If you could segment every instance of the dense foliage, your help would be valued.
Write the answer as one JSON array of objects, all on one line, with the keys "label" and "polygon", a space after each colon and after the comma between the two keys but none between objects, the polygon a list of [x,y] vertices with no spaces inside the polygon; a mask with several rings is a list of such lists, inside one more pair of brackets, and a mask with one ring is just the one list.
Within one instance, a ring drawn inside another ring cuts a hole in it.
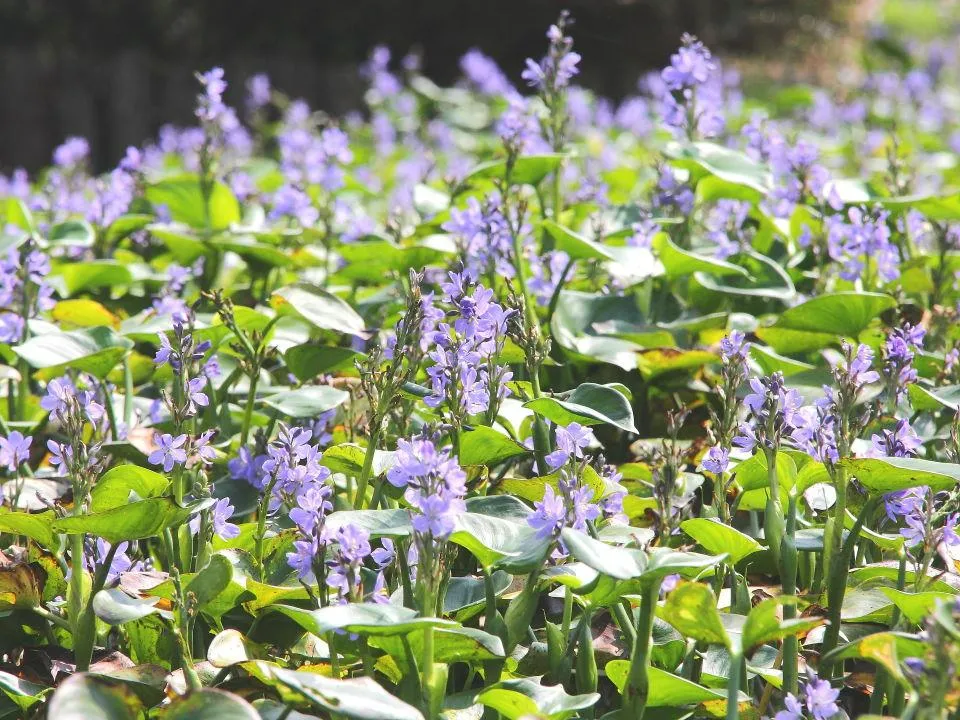
[{"label": "dense foliage", "polygon": [[366,66],[368,113],[335,120],[253,78],[242,113],[223,104],[224,72],[200,74],[195,128],[164,128],[156,143],[132,149],[109,175],[89,176],[85,140],[68,138],[41,175],[0,177],[0,392],[0,468],[4,472],[0,567],[0,716],[59,718],[347,718],[361,720],[696,717],[956,717],[959,704],[960,335],[956,325],[960,255],[955,56],[944,44],[902,46],[877,34],[864,72],[835,93],[792,86],[749,100],[703,44],[688,36],[664,70],[643,79],[643,93],[616,106],[573,85],[581,64],[564,14],[547,33],[547,54],[524,68],[525,95],[478,50],[464,56],[462,83],[444,90],[379,48]]}]

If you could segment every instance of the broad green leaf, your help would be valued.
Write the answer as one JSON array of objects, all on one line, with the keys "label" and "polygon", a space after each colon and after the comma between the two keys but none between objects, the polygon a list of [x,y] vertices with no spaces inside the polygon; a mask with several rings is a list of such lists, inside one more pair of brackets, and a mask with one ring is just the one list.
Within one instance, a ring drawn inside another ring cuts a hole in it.
[{"label": "broad green leaf", "polygon": [[[321,465],[327,467],[333,471],[356,477],[360,474],[363,466],[366,449],[353,443],[342,443],[324,450]],[[394,463],[395,452],[376,449],[374,453],[372,476],[376,477],[387,471]]]},{"label": "broad green leaf", "polygon": [[63,295],[67,296],[74,295],[83,290],[108,287],[122,287],[130,284],[133,280],[133,276],[128,267],[118,262],[110,260],[96,260],[59,265],[50,278],[59,285]]},{"label": "broad green leaf", "polygon": [[155,220],[154,216],[143,214],[135,214],[131,213],[122,215],[112,222],[106,230],[104,236],[106,242],[110,245],[114,245],[125,238],[142,229]]},{"label": "broad green leaf", "polygon": [[349,280],[382,283],[384,279],[394,273],[404,274],[411,269],[420,270],[426,266],[444,264],[456,249],[455,244],[446,242],[444,236],[432,236],[421,240],[418,244],[399,246],[387,238],[373,238],[339,246],[336,252],[347,261],[347,265],[337,271],[336,277]]},{"label": "broad green leaf", "polygon": [[367,531],[372,538],[386,537],[391,538],[401,538],[409,536],[412,532],[410,511],[405,509],[397,509],[375,510],[346,510],[334,512],[327,516],[324,527],[331,533],[349,525],[354,525]]},{"label": "broad green leaf", "polygon": [[159,497],[165,493],[171,482],[165,476],[151,470],[130,464],[125,464],[112,467],[97,482],[91,491],[90,510],[94,514],[127,505],[133,501]]},{"label": "broad green leaf", "polygon": [[918,383],[910,383],[907,388],[911,406],[916,412],[936,412],[944,409],[948,409],[955,413],[960,409],[960,385],[952,385],[929,388]]},{"label": "broad green leaf", "polygon": [[[715,690],[709,689],[656,667],[647,667],[649,683],[649,694],[646,706],[657,708],[690,705],[725,698],[725,694]],[[626,660],[611,660],[605,667],[606,675],[622,694],[629,677],[630,662]]]},{"label": "broad green leaf", "polygon": [[197,605],[201,610],[227,589],[233,579],[233,567],[228,559],[220,554],[214,554],[207,565],[193,576],[186,585],[185,591],[193,594],[196,598]]},{"label": "broad green leaf", "polygon": [[52,692],[53,688],[38,684],[4,671],[0,671],[0,691],[19,708],[26,717],[30,708],[42,701]]},{"label": "broad green leaf", "polygon": [[556,249],[565,252],[571,260],[614,260],[613,255],[601,244],[590,240],[571,230],[558,224],[551,220],[542,221],[542,226],[554,240]]},{"label": "broad green leaf", "polygon": [[650,380],[670,372],[683,372],[688,373],[698,370],[705,365],[719,361],[719,357],[712,352],[701,350],[683,350],[675,348],[661,348],[659,349],[643,350],[636,354],[636,366],[645,380]]},{"label": "broad green leaf", "polygon": [[709,573],[718,563],[726,561],[727,557],[725,553],[711,556],[690,552],[673,550],[668,548],[656,547],[650,549],[647,566],[641,579],[645,581],[657,581],[670,574],[678,574],[687,579],[693,579]]},{"label": "broad green leaf", "polygon": [[128,720],[139,715],[142,706],[134,691],[119,681],[109,681],[101,677],[93,677],[85,673],[78,673],[69,677],[59,685],[49,702],[47,716],[59,720]]},{"label": "broad green leaf", "polygon": [[252,641],[237,630],[233,629],[227,629],[218,633],[210,642],[207,652],[207,659],[215,668],[226,668],[240,663],[267,658],[267,652],[265,647]]},{"label": "broad green leaf", "polygon": [[960,480],[960,465],[955,464],[930,461],[917,458],[848,458],[839,461],[870,492],[881,493],[893,492],[921,486],[930,486],[935,491],[953,489]]},{"label": "broad green leaf", "polygon": [[177,262],[183,265],[190,265],[209,252],[209,246],[186,225],[152,223],[146,228],[151,235],[162,241]]},{"label": "broad green leaf", "polygon": [[274,292],[271,302],[274,308],[281,313],[292,313],[301,317],[319,329],[340,332],[360,337],[366,337],[365,322],[347,302],[318,286],[304,282],[284,287]]},{"label": "broad green leaf", "polygon": [[115,333],[110,327],[97,327],[69,332],[54,332],[35,336],[11,349],[33,368],[44,370],[44,377],[54,377],[70,369],[86,372],[101,380],[105,378],[110,372],[133,347],[133,342]]},{"label": "broad green leaf", "polygon": [[314,610],[308,610],[286,605],[273,605],[266,609],[267,612],[278,612],[291,618],[307,631],[320,636],[333,630],[340,630],[363,635],[402,635],[431,626],[457,626],[454,622],[438,618],[418,617],[416,611],[401,606],[370,603],[355,603],[344,605],[332,605]]},{"label": "broad green leaf", "polygon": [[[547,155],[525,155],[517,158],[513,167],[510,177],[511,182],[518,184],[538,185],[545,177],[555,171],[559,167],[564,155],[554,154]],[[495,160],[480,164],[466,175],[463,182],[467,183],[480,179],[504,179],[507,171],[506,160]]]},{"label": "broad green leaf", "polygon": [[750,555],[763,549],[758,541],[727,525],[715,519],[705,518],[693,518],[683,521],[680,525],[681,530],[694,539],[702,547],[709,552],[714,554],[727,553],[730,557],[730,562],[735,565]]},{"label": "broad green leaf", "polygon": [[100,303],[89,299],[82,298],[80,299],[64,300],[57,303],[51,312],[51,316],[59,323],[62,329],[69,329],[77,327],[85,328],[103,326],[109,326],[116,327],[119,323],[118,318]]},{"label": "broad green leaf", "polygon": [[624,548],[609,545],[573,528],[564,528],[561,537],[568,550],[574,558],[601,573],[620,580],[627,580],[641,577],[647,569],[647,557],[641,550]]},{"label": "broad green leaf", "polygon": [[230,188],[220,182],[214,182],[207,203],[205,203],[198,176],[192,175],[183,175],[177,177],[169,178],[148,186],[145,190],[145,197],[153,206],[165,206],[172,219],[198,229],[222,230],[241,220],[239,203]]},{"label": "broad green leaf", "polygon": [[543,397],[527,402],[523,406],[559,425],[568,425],[572,422],[578,422],[585,425],[607,423],[627,432],[638,433],[634,423],[633,409],[628,399],[619,391],[609,386],[592,383],[583,383],[568,394],[563,394],[559,397]]},{"label": "broad green leaf", "polygon": [[160,712],[159,717],[165,720],[261,720],[258,712],[248,702],[237,695],[214,688],[202,688],[182,696],[176,697]]},{"label": "broad green leaf", "polygon": [[546,686],[541,684],[541,677],[529,677],[502,681],[485,689],[477,695],[476,701],[485,706],[493,709],[509,720],[515,720],[527,716],[564,720],[577,714],[578,711],[592,707],[600,698],[599,694],[568,695],[560,685]]},{"label": "broad green leaf", "polygon": [[760,367],[764,374],[770,375],[774,372],[780,372],[787,376],[816,369],[813,365],[795,360],[777,353],[771,349],[753,343],[750,348],[750,356]]},{"label": "broad green leaf", "polygon": [[488,426],[479,425],[461,435],[459,461],[463,466],[485,465],[492,466],[528,454],[529,450],[506,435]]},{"label": "broad green leaf", "polygon": [[88,534],[101,537],[112,544],[130,540],[149,538],[159,534],[168,527],[176,527],[187,521],[190,517],[212,501],[206,501],[181,508],[170,498],[151,498],[101,512],[62,518],[53,523],[53,531],[69,534]]},{"label": "broad green leaf", "polygon": [[815,296],[800,304],[785,310],[778,319],[776,325],[785,328],[818,332],[826,330],[849,337],[856,337],[881,313],[896,306],[896,300],[891,296],[878,293],[856,292],[839,292]]},{"label": "broad green leaf", "polygon": [[389,693],[372,679],[365,677],[342,680],[311,672],[287,670],[261,662],[257,663],[265,673],[284,686],[304,696],[312,703],[330,714],[354,720],[424,720],[420,711]]},{"label": "broad green leaf", "polygon": [[710,587],[704,584],[692,582],[683,582],[667,595],[666,602],[657,609],[657,616],[667,622],[685,636],[704,642],[729,647],[730,641],[717,609],[717,599]]},{"label": "broad green leaf", "polygon": [[270,244],[259,242],[252,238],[246,237],[225,236],[210,240],[210,246],[223,251],[230,251],[237,254],[249,263],[260,266],[285,268],[294,264],[290,253]]},{"label": "broad green leaf", "polygon": [[44,547],[49,548],[54,548],[55,539],[52,527],[55,516],[51,510],[40,513],[14,512],[0,512],[0,532],[15,535],[21,535],[34,540]]},{"label": "broad green leaf", "polygon": [[[727,275],[719,279],[706,272],[698,271],[694,273],[695,282],[706,290],[727,295],[772,299],[787,302],[795,296],[796,290],[790,277],[780,265],[763,255],[752,251],[739,253],[729,257],[726,261],[746,271],[744,275]],[[705,302],[713,309],[713,298],[708,295]],[[696,292],[696,288],[691,285],[691,293]]]},{"label": "broad green leaf", "polygon": [[364,354],[349,348],[322,346],[310,343],[290,347],[284,354],[284,360],[289,370],[302,382],[310,381],[318,375],[352,369],[354,361],[364,358]]},{"label": "broad green leaf", "polygon": [[775,325],[768,327],[760,327],[755,331],[757,336],[779,353],[794,354],[808,352],[826,347],[838,340],[834,333],[790,329]]},{"label": "broad green leaf", "polygon": [[652,246],[662,264],[669,278],[687,277],[696,272],[703,272],[721,276],[726,275],[738,275],[748,278],[748,270],[734,264],[685,250],[674,244],[666,233],[659,233],[652,239]]},{"label": "broad green leaf", "polygon": [[733,185],[749,188],[761,194],[766,194],[772,186],[772,178],[769,170],[743,152],[710,142],[701,141],[684,144],[672,143],[666,149],[667,155],[674,159],[674,163],[683,167],[697,167],[711,175]]},{"label": "broad green leaf", "polygon": [[549,543],[538,539],[534,530],[527,524],[474,513],[464,513],[457,516],[455,528],[449,540],[465,548],[473,554],[482,566],[487,568],[502,567],[513,572],[530,572],[542,563],[549,549]]},{"label": "broad green leaf", "polygon": [[129,595],[119,588],[110,588],[99,591],[93,598],[93,609],[99,619],[111,626],[117,626],[146,616],[157,612],[156,604],[161,600],[157,597],[143,598],[134,598]]},{"label": "broad green leaf", "polygon": [[[443,615],[456,614],[456,618],[461,622],[465,619],[463,611],[467,611],[466,615],[471,616],[475,613],[469,611],[475,609],[480,610],[485,603],[486,585],[484,578],[472,576],[452,576],[449,581],[443,600]],[[492,573],[491,578],[495,595],[499,597],[512,583],[512,576],[504,570],[497,570]]]},{"label": "broad green leaf", "polygon": [[938,603],[948,603],[956,600],[956,594],[932,591],[913,593],[899,591],[894,588],[882,587],[878,588],[896,605],[907,619],[914,625],[919,624],[932,613]]},{"label": "broad green leaf", "polygon": [[871,661],[882,667],[900,682],[906,684],[900,662],[909,657],[924,657],[929,646],[916,636],[898,632],[880,632],[865,636],[833,650],[824,656],[824,660],[831,662],[848,659],[859,658]]},{"label": "broad green leaf", "polygon": [[780,620],[778,608],[788,603],[796,604],[796,599],[784,596],[763,600],[751,609],[743,626],[741,640],[743,651],[749,652],[760,645],[776,641],[788,636],[804,633],[825,623],[825,618],[813,617],[806,618],[800,617],[788,620]]},{"label": "broad green leaf", "polygon": [[[457,628],[436,628],[434,632],[434,661],[441,663],[450,663],[488,660],[504,657],[503,645],[500,638],[485,631],[474,628],[459,627]],[[370,638],[370,644],[405,662],[405,652],[403,640],[400,636],[379,636]],[[422,657],[423,645],[423,633],[414,633],[409,636],[408,643],[416,658]]]},{"label": "broad green leaf", "polygon": [[96,234],[92,226],[85,220],[70,219],[56,224],[49,228],[46,239],[50,245],[65,245],[79,247],[91,247],[94,243]]},{"label": "broad green leaf", "polygon": [[299,418],[312,419],[327,411],[337,407],[349,399],[349,392],[327,385],[306,386],[291,390],[285,390],[260,397],[259,401],[263,404],[290,418]]}]

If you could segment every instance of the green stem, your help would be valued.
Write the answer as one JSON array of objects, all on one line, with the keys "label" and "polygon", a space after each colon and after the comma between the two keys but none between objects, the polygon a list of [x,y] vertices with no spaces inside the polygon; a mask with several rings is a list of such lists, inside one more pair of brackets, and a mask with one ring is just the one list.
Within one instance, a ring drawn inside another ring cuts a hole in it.
[{"label": "green stem", "polygon": [[269,504],[273,489],[277,481],[277,477],[273,476],[267,485],[262,496],[259,500],[257,514],[257,530],[255,538],[255,560],[257,565],[260,582],[265,582],[265,573],[263,561],[263,542],[266,529],[266,523]]},{"label": "green stem", "polygon": [[259,379],[259,368],[255,368],[254,372],[250,376],[250,380],[241,428],[240,447],[244,447],[248,439],[252,418],[253,410],[256,398],[256,392]]},{"label": "green stem", "polygon": [[741,681],[741,667],[742,651],[731,651],[730,656],[730,676],[728,680],[727,695],[726,720],[737,720],[739,717],[739,692]]},{"label": "green stem", "polygon": [[[796,595],[797,554],[795,539],[797,503],[796,493],[791,490],[786,521],[786,534],[781,545],[781,581],[783,595],[792,597]],[[783,689],[795,695],[798,694],[798,662],[799,648],[797,635],[789,634],[783,641]],[[795,603],[788,603],[783,606],[783,619],[786,624],[796,618],[797,610]]]},{"label": "green stem", "polygon": [[129,431],[133,413],[133,406],[134,384],[132,367],[129,354],[124,357],[123,365],[124,371],[124,407],[123,412],[124,422]]},{"label": "green stem", "polygon": [[649,681],[650,648],[655,607],[659,593],[660,582],[656,581],[648,584],[641,590],[641,603],[638,613],[637,632],[631,655],[629,674],[624,693],[623,716],[636,720],[642,720],[650,690]]},{"label": "green stem", "polygon": [[372,470],[376,450],[380,435],[382,422],[381,418],[375,417],[372,424],[371,431],[364,457],[364,461],[358,481],[357,490],[354,501],[354,508],[359,510],[363,509],[363,501],[366,495]]},{"label": "green stem", "polygon": [[80,534],[70,535],[72,568],[71,573],[71,609],[73,613],[72,619],[75,663],[79,672],[83,672],[88,669],[92,658],[94,640],[95,618],[89,617],[86,611],[87,599],[84,590],[84,578],[86,574],[83,561],[84,555],[84,536]]}]

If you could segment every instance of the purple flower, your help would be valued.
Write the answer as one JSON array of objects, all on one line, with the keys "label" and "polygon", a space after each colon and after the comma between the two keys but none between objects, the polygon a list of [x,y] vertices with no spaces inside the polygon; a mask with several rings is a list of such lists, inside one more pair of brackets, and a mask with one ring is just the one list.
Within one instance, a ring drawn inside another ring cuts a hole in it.
[{"label": "purple flower", "polygon": [[746,360],[750,347],[750,343],[746,342],[744,333],[737,330],[732,330],[729,334],[720,341],[721,358],[726,362]]},{"label": "purple flower", "polygon": [[865,457],[881,458],[888,457],[911,457],[916,455],[918,450],[922,447],[923,443],[907,419],[902,419],[897,422],[893,431],[883,429],[880,434],[872,434],[872,448],[865,453]]},{"label": "purple flower", "polygon": [[559,425],[556,430],[556,438],[557,450],[546,456],[546,461],[551,470],[555,470],[566,464],[572,458],[583,459],[583,449],[595,440],[592,430],[574,421],[565,427]]},{"label": "purple flower", "polygon": [[197,407],[206,407],[209,403],[209,397],[203,392],[207,383],[206,377],[200,377],[189,380],[187,389],[191,412],[195,414],[197,411]]},{"label": "purple flower", "polygon": [[784,701],[785,705],[785,709],[779,712],[775,715],[774,720],[803,720],[803,707],[799,699],[789,692]]},{"label": "purple flower", "polygon": [[[107,582],[111,583],[118,579],[122,573],[138,570],[141,566],[139,562],[134,564],[127,554],[128,542],[123,542],[118,545],[107,574]],[[93,573],[96,569],[95,565],[102,565],[106,560],[112,545],[101,538],[97,538],[95,548],[95,554],[93,558],[85,556],[84,560],[88,568]]]},{"label": "purple flower", "polygon": [[169,434],[157,435],[156,441],[159,448],[149,455],[148,460],[151,464],[158,465],[162,465],[165,472],[171,472],[175,464],[184,464],[187,458],[185,450],[183,448],[187,438],[186,434],[181,434],[175,438]]},{"label": "purple flower", "polygon": [[370,555],[371,549],[368,532],[362,528],[351,524],[347,524],[340,528],[334,538],[338,545],[335,558],[328,563],[329,569],[327,576],[327,584],[332,588],[336,588],[340,593],[341,597],[347,597],[351,590],[358,586],[360,581],[360,568],[365,558]]},{"label": "purple flower", "polygon": [[247,103],[249,108],[253,110],[258,109],[268,104],[271,98],[271,84],[268,76],[262,72],[247,79],[246,86],[248,92]]},{"label": "purple flower", "polygon": [[832,688],[827,680],[818,679],[816,675],[809,671],[811,676],[810,681],[805,684],[806,705],[808,710],[815,720],[828,720],[841,712],[836,702],[840,694],[838,689]]},{"label": "purple flower", "polygon": [[[227,540],[237,537],[240,533],[240,528],[236,525],[229,522],[234,512],[234,508],[230,503],[229,498],[222,498],[217,500],[216,504],[212,507],[212,521],[214,533],[222,539]],[[196,534],[200,531],[201,518],[199,514],[191,519],[189,526],[192,534]]]},{"label": "purple flower", "polygon": [[542,501],[534,502],[534,510],[527,518],[528,524],[537,531],[537,538],[544,540],[560,532],[564,526],[567,512],[563,497],[555,493],[552,486],[547,483]]},{"label": "purple flower", "polygon": [[709,449],[706,455],[701,462],[702,468],[719,476],[726,471],[729,466],[729,453],[728,449],[718,446],[714,446]]},{"label": "purple flower", "polygon": [[30,448],[32,441],[32,436],[24,436],[20,431],[13,431],[6,437],[0,436],[0,466],[5,466],[8,470],[12,472],[16,471],[20,464],[28,460]]},{"label": "purple flower", "polygon": [[318,541],[312,537],[305,540],[295,540],[293,543],[294,551],[286,554],[288,565],[296,571],[300,579],[307,579],[312,581],[314,576],[313,568],[313,564],[319,549]]},{"label": "purple flower", "polygon": [[212,429],[204,432],[196,439],[193,448],[193,453],[196,459],[205,464],[211,463],[215,460],[217,455],[215,449],[210,442],[216,431]]}]

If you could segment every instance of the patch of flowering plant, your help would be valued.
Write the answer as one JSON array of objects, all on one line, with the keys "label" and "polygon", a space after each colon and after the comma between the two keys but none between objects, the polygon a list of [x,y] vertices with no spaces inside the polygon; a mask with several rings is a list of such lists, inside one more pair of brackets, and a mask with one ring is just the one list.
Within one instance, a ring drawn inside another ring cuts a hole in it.
[{"label": "patch of flowering plant", "polygon": [[[546,32],[545,51],[517,68],[501,68],[478,48],[465,52],[455,87],[439,88],[420,72],[420,58],[377,47],[360,71],[368,90],[359,112],[335,119],[286,94],[265,75],[233,79],[217,67],[198,74],[195,121],[128,149],[111,172],[92,174],[87,140],[67,137],[44,172],[0,175],[0,690],[0,714],[7,717],[152,717],[467,719],[700,717],[833,718],[872,716],[949,719],[960,713],[960,333],[960,135],[957,56],[949,42],[910,40],[902,28],[877,26],[862,43],[863,68],[837,74],[831,87],[761,85],[761,96],[701,40],[685,35],[663,69],[640,78],[637,95],[614,102],[582,87],[574,20],[564,12]],[[224,100],[229,83],[246,84],[247,98],[235,109]]]}]

